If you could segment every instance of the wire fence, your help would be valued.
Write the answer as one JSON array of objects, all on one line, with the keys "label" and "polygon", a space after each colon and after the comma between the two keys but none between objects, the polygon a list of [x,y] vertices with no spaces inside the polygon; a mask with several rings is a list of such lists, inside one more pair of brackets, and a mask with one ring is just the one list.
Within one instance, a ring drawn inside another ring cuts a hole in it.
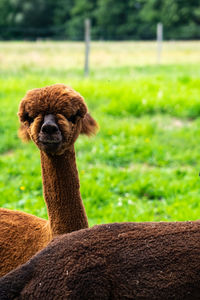
[{"label": "wire fence", "polygon": [[[42,28],[41,27],[35,28],[31,27],[27,28],[21,27],[0,27],[0,33],[4,32],[4,36],[8,36],[12,33],[16,38],[14,39],[23,40],[46,40],[44,39],[53,40],[67,40],[67,34],[65,26],[53,26]],[[84,55],[85,55],[83,72],[85,76],[89,76],[90,70],[90,45],[91,41],[98,40],[93,32],[91,24],[91,20],[86,19],[82,27],[82,32],[78,35],[74,36],[74,39],[69,39],[72,41],[80,41],[85,40],[85,48]],[[155,32],[152,40],[157,40],[157,46],[155,50],[155,60],[158,64],[162,64],[162,59],[163,41],[165,34],[165,29],[162,23],[158,23],[155,27]],[[129,40],[127,37],[122,39],[119,37],[114,40]],[[100,40],[105,40],[104,38],[100,38]]]},{"label": "wire fence", "polygon": [[[0,26],[0,40],[18,40],[22,39],[31,40],[35,40],[40,38],[56,40],[61,40],[84,41],[84,23],[79,25],[79,30],[75,30],[73,34],[65,25],[60,26],[38,27],[9,26]],[[150,30],[148,24],[144,24],[143,32],[140,36],[136,33],[134,28],[128,32],[119,34],[120,33],[114,32],[110,33],[107,28],[99,29],[98,31],[92,27],[90,36],[92,40],[116,40],[120,41],[127,40],[156,40],[156,23],[154,28]],[[200,39],[200,26],[196,26],[195,28],[191,28],[187,26],[183,26],[174,29],[174,33],[169,35],[169,34],[166,28],[165,32],[164,39],[168,40],[175,39],[175,40]]]}]

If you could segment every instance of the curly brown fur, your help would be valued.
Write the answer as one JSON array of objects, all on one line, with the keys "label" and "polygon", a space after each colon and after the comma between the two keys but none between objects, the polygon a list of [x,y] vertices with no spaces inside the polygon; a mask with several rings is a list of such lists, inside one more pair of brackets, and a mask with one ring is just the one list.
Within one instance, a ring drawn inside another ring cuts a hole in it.
[{"label": "curly brown fur", "polygon": [[24,263],[30,259],[36,252],[42,249],[46,246],[50,239],[50,234],[49,225],[47,221],[32,215],[23,212],[10,210],[1,208],[0,211],[0,276],[4,275],[9,271],[15,268],[22,263]]},{"label": "curly brown fur", "polygon": [[158,223],[121,223],[101,225],[57,237],[43,250],[24,265],[0,279],[0,300],[20,299],[49,300],[53,299],[100,300],[112,299],[117,300],[133,299],[154,300],[166,299],[197,300],[200,296],[200,222],[173,222],[169,223],[162,222]]},{"label": "curly brown fur", "polygon": [[89,135],[95,133],[98,127],[96,121],[91,117],[87,111],[87,107],[82,97],[73,89],[62,84],[55,85],[29,91],[22,100],[19,107],[19,113],[20,123],[19,136],[24,140],[32,139],[40,151],[41,161],[44,196],[47,205],[49,221],[44,220],[21,212],[0,209],[0,275],[2,275],[28,260],[35,253],[45,247],[52,237],[61,234],[88,227],[88,223],[80,193],[80,188],[74,147],[74,143],[80,134],[84,134]]}]

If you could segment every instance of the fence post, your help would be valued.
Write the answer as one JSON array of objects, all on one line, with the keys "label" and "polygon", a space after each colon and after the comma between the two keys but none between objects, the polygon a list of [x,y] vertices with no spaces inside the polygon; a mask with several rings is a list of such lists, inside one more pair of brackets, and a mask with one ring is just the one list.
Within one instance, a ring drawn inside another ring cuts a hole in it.
[{"label": "fence post", "polygon": [[161,62],[162,47],[163,35],[163,27],[162,23],[158,23],[157,26],[157,63],[160,64]]},{"label": "fence post", "polygon": [[85,57],[84,74],[86,78],[89,74],[89,61],[90,45],[90,19],[86,19],[85,22]]}]

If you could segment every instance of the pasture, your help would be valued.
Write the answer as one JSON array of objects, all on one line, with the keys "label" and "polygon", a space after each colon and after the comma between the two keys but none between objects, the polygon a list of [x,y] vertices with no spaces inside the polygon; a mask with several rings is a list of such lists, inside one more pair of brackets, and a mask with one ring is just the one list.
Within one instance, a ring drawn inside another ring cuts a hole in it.
[{"label": "pasture", "polygon": [[156,44],[152,42],[92,42],[91,55],[91,73],[89,78],[83,78],[84,50],[83,43],[39,41],[34,43],[30,42],[0,42],[0,157],[0,202],[2,207],[21,210],[46,218],[46,209],[43,201],[39,152],[33,143],[23,144],[17,137],[18,122],[17,115],[18,105],[27,90],[60,82],[70,85],[84,96],[91,113],[100,125],[100,130],[95,138],[80,137],[76,143],[77,161],[79,171],[82,197],[85,205],[90,225],[104,223],[121,221],[159,221],[192,220],[199,219],[200,211],[200,140],[200,42],[164,42],[162,64],[156,66]]}]

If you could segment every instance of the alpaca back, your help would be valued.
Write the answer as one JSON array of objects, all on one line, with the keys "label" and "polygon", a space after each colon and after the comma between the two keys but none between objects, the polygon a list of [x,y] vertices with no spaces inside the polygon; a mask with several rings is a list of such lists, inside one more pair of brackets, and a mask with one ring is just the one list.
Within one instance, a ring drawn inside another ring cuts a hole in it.
[{"label": "alpaca back", "polygon": [[1,208],[0,211],[0,276],[2,276],[15,268],[20,265],[28,261],[34,254],[42,249],[47,245],[50,240],[49,223],[45,220],[29,214],[24,212],[8,210],[8,209]]}]

